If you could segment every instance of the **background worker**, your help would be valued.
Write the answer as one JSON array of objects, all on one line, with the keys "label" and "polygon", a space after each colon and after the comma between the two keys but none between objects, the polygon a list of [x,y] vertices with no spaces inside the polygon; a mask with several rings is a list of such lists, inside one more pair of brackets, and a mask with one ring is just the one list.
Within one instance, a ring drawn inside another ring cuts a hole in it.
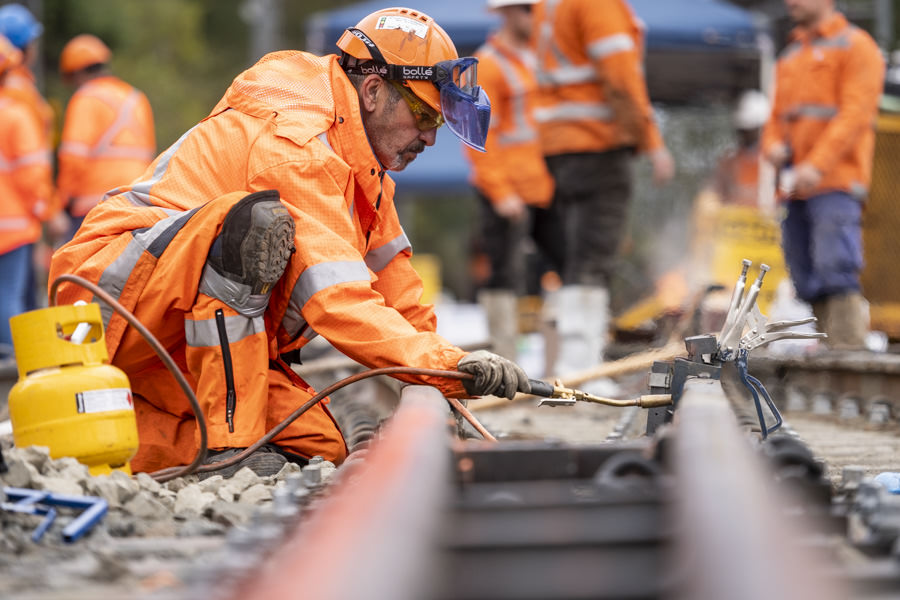
[{"label": "background worker", "polygon": [[31,279],[31,246],[41,238],[41,222],[51,215],[52,177],[51,154],[43,124],[32,107],[17,93],[6,88],[6,79],[11,69],[20,63],[23,55],[4,37],[0,35],[0,199],[0,272],[3,284],[0,288],[0,359],[12,356],[12,341],[8,318],[27,310],[26,291]]},{"label": "background worker", "polygon": [[105,192],[130,182],[143,173],[155,156],[156,148],[153,114],[149,101],[141,91],[111,74],[108,66],[112,51],[98,38],[86,33],[73,38],[64,46],[60,56],[59,69],[65,83],[76,89],[67,106],[59,148],[57,185],[63,204],[72,219],[68,238],[74,235],[88,211],[101,200]]},{"label": "background worker", "polygon": [[466,155],[472,166],[471,179],[480,200],[480,247],[484,250],[490,265],[489,277],[478,294],[478,301],[485,310],[493,351],[515,361],[518,329],[517,297],[524,293],[527,276],[523,244],[529,234],[556,272],[561,271],[563,255],[561,224],[556,212],[549,209],[553,193],[553,181],[542,155],[533,113],[537,86],[534,55],[530,48],[532,6],[538,0],[488,0],[487,6],[499,14],[502,24],[477,51],[479,83],[491,98],[491,123],[484,153],[467,147]]},{"label": "background worker", "polygon": [[[432,385],[455,397],[489,394],[509,397],[531,388],[525,375],[513,362],[484,351],[468,354],[436,334],[433,307],[420,304],[423,283],[410,264],[411,250],[394,205],[394,184],[386,170],[401,171],[434,141],[442,121],[464,142],[483,149],[491,108],[474,78],[474,58],[459,58],[450,38],[430,17],[412,9],[394,8],[372,12],[338,40],[341,56],[288,51],[271,53],[236,78],[211,114],[176,141],[136,181],[115,191],[89,213],[74,239],[53,256],[51,280],[62,273],[76,273],[102,285],[137,316],[167,347],[193,382],[208,423],[209,446],[220,460],[251,444],[315,394],[286,364],[317,334],[366,367],[406,366],[464,370],[477,376],[469,381],[417,375],[398,376],[409,383]],[[195,422],[187,403],[162,364],[122,318],[105,311],[106,338],[113,364],[127,372],[134,394],[141,446],[131,465],[138,471],[188,463],[197,449]],[[346,456],[346,445],[325,404],[315,405],[276,437],[271,452],[256,452],[243,463],[261,473],[277,472],[287,458],[301,462],[316,454],[338,463]],[[92,296],[76,285],[63,284],[58,298],[65,304]]]},{"label": "background worker", "polygon": [[11,3],[0,7],[0,33],[22,52],[23,58],[21,64],[11,70],[7,76],[6,86],[10,91],[21,94],[23,99],[34,110],[45,127],[48,138],[52,140],[55,118],[54,112],[38,89],[32,67],[38,56],[37,43],[43,31],[43,26],[26,7],[18,3]]},{"label": "background worker", "polygon": [[763,153],[781,172],[782,185],[792,171],[793,184],[784,198],[787,213],[782,223],[782,243],[785,260],[798,297],[811,304],[819,324],[829,336],[827,343],[834,348],[862,348],[868,329],[866,302],[861,293],[859,275],[862,265],[861,213],[871,175],[875,136],[874,125],[886,67],[878,47],[867,33],[851,24],[835,9],[834,0],[784,0],[796,28],[777,62],[773,111],[763,135]]},{"label": "background worker", "polygon": [[537,45],[539,104],[535,114],[539,126],[543,151],[556,184],[554,202],[562,213],[566,251],[558,308],[559,358],[555,372],[564,375],[592,367],[602,360],[609,322],[609,280],[625,225],[631,190],[631,161],[636,151],[648,155],[652,163],[654,180],[662,184],[674,175],[674,163],[664,144],[654,119],[642,73],[643,35],[640,23],[624,0],[543,0],[535,6],[533,42]]},{"label": "background worker", "polygon": [[[0,35],[4,35],[23,55],[20,64],[10,70],[6,77],[5,86],[9,94],[16,95],[35,112],[38,119],[43,125],[48,145],[52,148],[55,123],[55,113],[38,89],[32,67],[38,57],[38,41],[43,31],[43,27],[26,7],[18,3],[10,3],[0,7]],[[49,256],[49,246],[39,238],[35,243],[26,245],[29,255],[28,282],[24,288],[25,299],[24,310],[32,310],[38,307],[39,270],[45,275],[47,260]],[[68,221],[64,214],[54,210],[55,217],[46,223],[49,240],[55,240],[66,234],[68,227]]]}]

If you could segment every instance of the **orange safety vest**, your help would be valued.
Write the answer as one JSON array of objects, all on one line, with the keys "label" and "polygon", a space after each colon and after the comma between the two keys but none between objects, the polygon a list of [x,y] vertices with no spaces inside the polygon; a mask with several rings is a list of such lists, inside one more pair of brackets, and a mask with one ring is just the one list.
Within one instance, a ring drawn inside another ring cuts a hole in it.
[{"label": "orange safety vest", "polygon": [[474,54],[478,59],[478,81],[491,99],[491,123],[484,153],[466,147],[466,155],[472,166],[471,181],[491,202],[497,203],[510,196],[516,195],[526,204],[543,207],[548,206],[552,199],[554,184],[543,157],[533,114],[537,91],[537,82],[534,73],[534,57],[530,51],[513,48],[494,35]]},{"label": "orange safety vest", "polygon": [[0,199],[0,254],[6,253],[24,245],[39,241],[41,233],[41,221],[48,217],[51,209],[52,181],[51,153],[43,127],[32,107],[21,100],[20,95],[0,87]]},{"label": "orange safety vest", "polygon": [[634,147],[643,152],[650,152],[663,147],[662,139],[654,119],[643,75],[643,26],[624,0],[542,0],[534,8],[534,38],[538,62],[539,104],[535,114],[539,125],[544,155],[586,152],[600,152],[621,147]]},{"label": "orange safety vest", "polygon": [[836,12],[812,32],[798,28],[792,32],[791,41],[780,54],[776,67],[775,92],[772,115],[764,130],[763,147],[765,152],[778,142],[788,145],[792,153],[793,164],[810,163],[824,175],[814,195],[829,190],[842,190],[862,199],[866,195],[871,176],[875,137],[874,127],[883,86],[885,67],[880,51],[872,38],[864,31],[850,24],[842,14]]},{"label": "orange safety vest", "polygon": [[[65,272],[74,272],[106,288],[161,339],[191,379],[209,423],[210,447],[246,447],[312,395],[312,388],[298,388],[269,368],[269,359],[304,345],[320,334],[346,355],[369,367],[405,365],[453,370],[464,352],[436,334],[434,308],[419,303],[424,286],[410,263],[411,250],[394,206],[394,182],[381,168],[365,134],[356,91],[333,55],[322,57],[294,51],[271,53],[235,80],[210,115],[163,152],[135,182],[117,189],[91,211],[73,240],[57,251],[51,264],[50,280]],[[206,265],[206,256],[235,197],[275,188],[296,223],[295,254],[266,304],[226,292],[232,287]],[[112,362],[127,372],[135,392],[141,448],[132,465],[141,470],[189,460],[197,446],[189,406],[141,337],[106,307],[101,308]],[[325,406],[317,405],[275,439],[296,453],[341,461],[347,449]],[[215,311],[221,310],[233,356],[238,400],[232,433],[225,424],[223,363]],[[466,396],[459,380],[409,375],[403,381],[437,386],[445,395]],[[61,303],[91,298],[87,291],[64,282],[58,290]]]},{"label": "orange safety vest", "polygon": [[35,112],[38,118],[44,125],[48,139],[52,139],[55,120],[55,113],[37,88],[34,75],[26,65],[21,65],[11,70],[5,80],[4,86],[21,97]]},{"label": "orange safety vest", "polygon": [[723,205],[757,207],[759,203],[760,150],[758,144],[751,147],[739,148],[725,156],[718,165],[712,181],[713,186]]},{"label": "orange safety vest", "polygon": [[58,151],[59,170],[57,184],[61,196],[73,216],[83,216],[102,199],[104,193],[118,186],[129,183],[143,173],[155,156],[155,135],[152,111],[146,96],[134,87],[113,76],[104,76],[85,83],[73,95],[67,107],[61,141]]}]

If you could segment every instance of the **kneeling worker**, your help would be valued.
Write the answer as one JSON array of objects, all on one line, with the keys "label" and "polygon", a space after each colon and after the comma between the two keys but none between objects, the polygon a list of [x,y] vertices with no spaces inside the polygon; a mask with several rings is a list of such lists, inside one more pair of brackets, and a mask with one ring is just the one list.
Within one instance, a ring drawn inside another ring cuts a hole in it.
[{"label": "kneeling worker", "polygon": [[[490,113],[489,101],[475,81],[475,58],[459,58],[451,39],[430,17],[412,9],[392,8],[371,13],[338,40],[341,56],[288,51],[271,53],[236,78],[211,114],[164,151],[135,182],[112,191],[88,214],[76,237],[53,256],[50,281],[67,272],[81,275],[110,292],[161,340],[193,385],[208,423],[209,448],[221,456],[252,444],[314,394],[312,387],[293,384],[284,358],[320,334],[349,357],[368,367],[407,366],[468,371],[477,377],[467,382],[437,377],[400,375],[405,382],[432,385],[451,398],[490,394],[509,397],[531,388],[523,371],[512,362],[484,351],[468,354],[436,334],[433,308],[419,303],[423,283],[410,265],[411,251],[393,202],[394,184],[386,170],[401,171],[435,140],[436,130],[444,122],[463,142],[483,150]],[[186,398],[145,341],[119,316],[103,305],[106,338],[113,364],[127,372],[133,388],[141,445],[131,467],[145,471],[189,462],[198,448],[196,422]],[[318,404],[280,433],[267,453],[259,451],[240,463],[264,474],[276,472],[288,458],[300,462],[316,454],[338,463],[346,457],[346,443],[325,404]],[[91,299],[91,293],[67,281],[58,287],[60,304]]]}]

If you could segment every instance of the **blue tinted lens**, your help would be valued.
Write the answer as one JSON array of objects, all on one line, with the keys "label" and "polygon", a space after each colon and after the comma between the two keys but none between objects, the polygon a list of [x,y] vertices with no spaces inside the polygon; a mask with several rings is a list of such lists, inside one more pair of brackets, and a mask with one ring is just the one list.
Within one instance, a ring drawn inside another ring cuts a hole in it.
[{"label": "blue tinted lens", "polygon": [[449,129],[465,144],[483,152],[490,122],[490,101],[484,90],[479,87],[472,90],[474,95],[469,95],[453,85],[442,86],[440,95],[442,113]]}]

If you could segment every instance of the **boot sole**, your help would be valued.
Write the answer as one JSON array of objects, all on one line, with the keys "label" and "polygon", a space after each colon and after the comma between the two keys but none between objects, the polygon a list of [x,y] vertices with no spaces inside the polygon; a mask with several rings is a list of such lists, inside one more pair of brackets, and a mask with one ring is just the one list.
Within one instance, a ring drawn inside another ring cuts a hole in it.
[{"label": "boot sole", "polygon": [[256,203],[251,210],[251,227],[241,243],[241,258],[245,280],[251,281],[251,294],[264,294],[269,292],[274,285],[281,277],[295,249],[293,244],[295,228],[293,220],[285,207],[278,200],[269,200]]}]

